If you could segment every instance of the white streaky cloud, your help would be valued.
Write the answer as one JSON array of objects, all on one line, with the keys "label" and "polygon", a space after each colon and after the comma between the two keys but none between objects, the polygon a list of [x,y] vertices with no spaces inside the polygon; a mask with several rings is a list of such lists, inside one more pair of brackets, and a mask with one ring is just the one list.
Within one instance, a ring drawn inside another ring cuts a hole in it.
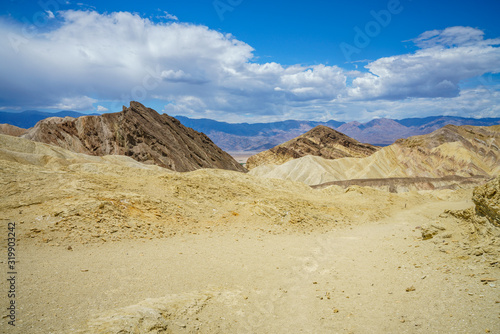
[{"label": "white streaky cloud", "polygon": [[160,16],[168,20],[172,20],[177,21],[179,20],[177,16],[171,14],[166,11],[164,11],[164,15],[162,16]]},{"label": "white streaky cloud", "polygon": [[342,105],[338,104],[330,107],[337,112],[341,112],[345,110],[346,114],[332,115],[333,119],[344,121],[355,119],[359,121],[368,121],[376,117],[396,119],[416,117],[416,118],[439,115],[480,118],[481,117],[500,117],[500,82],[496,85],[488,86],[480,86],[472,88],[462,88],[458,96],[449,98],[441,97],[410,98],[402,100],[368,100],[362,101],[346,100]]},{"label": "white streaky cloud", "polygon": [[425,32],[416,38],[411,40],[420,48],[441,47],[447,47],[460,46],[473,45],[483,41],[484,32],[476,28],[458,26],[450,27],[443,30],[434,30]]},{"label": "white streaky cloud", "polygon": [[99,105],[98,104],[96,111],[99,112],[105,112],[109,111],[109,109],[103,106]]},{"label": "white streaky cloud", "polygon": [[55,18],[55,16],[53,12],[49,10],[47,10],[45,11],[49,19],[51,19]]}]

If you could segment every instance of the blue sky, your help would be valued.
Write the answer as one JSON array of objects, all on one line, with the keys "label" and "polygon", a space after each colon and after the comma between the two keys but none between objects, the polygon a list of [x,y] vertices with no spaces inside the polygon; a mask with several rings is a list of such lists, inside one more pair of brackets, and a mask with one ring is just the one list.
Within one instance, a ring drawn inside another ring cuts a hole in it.
[{"label": "blue sky", "polygon": [[250,0],[125,1],[83,1],[49,0],[43,1],[5,0],[0,5],[0,109],[16,111],[28,109],[49,110],[71,109],[83,112],[114,112],[133,99],[171,115],[212,118],[232,122],[255,122],[297,119],[364,121],[381,117],[397,118],[454,115],[468,117],[500,117],[500,42],[500,1],[433,1],[415,0],[361,1],[357,0],[329,2],[312,0],[303,2]]}]

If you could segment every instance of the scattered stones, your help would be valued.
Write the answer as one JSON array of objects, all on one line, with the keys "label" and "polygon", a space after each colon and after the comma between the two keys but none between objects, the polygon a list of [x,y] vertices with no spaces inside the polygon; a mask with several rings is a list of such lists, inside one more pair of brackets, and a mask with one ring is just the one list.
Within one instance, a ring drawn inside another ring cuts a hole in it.
[{"label": "scattered stones", "polygon": [[79,334],[116,333],[189,333],[202,332],[207,333],[220,332],[220,326],[226,321],[225,317],[214,317],[210,323],[201,321],[193,316],[199,314],[201,310],[210,305],[223,313],[229,313],[233,304],[241,299],[240,291],[207,292],[209,291],[180,294],[173,294],[165,297],[145,300],[137,304],[105,312],[98,317],[89,321],[87,327],[77,332]]},{"label": "scattered stones", "polygon": [[421,228],[422,232],[421,230],[422,239],[424,240],[428,240],[431,239],[436,235],[438,234],[440,230],[433,225],[422,225]]},{"label": "scattered stones", "polygon": [[413,286],[406,288],[406,292],[411,292],[416,290],[417,289]]},{"label": "scattered stones", "polygon": [[481,282],[493,282],[497,281],[497,279],[489,277],[485,278],[480,279]]}]

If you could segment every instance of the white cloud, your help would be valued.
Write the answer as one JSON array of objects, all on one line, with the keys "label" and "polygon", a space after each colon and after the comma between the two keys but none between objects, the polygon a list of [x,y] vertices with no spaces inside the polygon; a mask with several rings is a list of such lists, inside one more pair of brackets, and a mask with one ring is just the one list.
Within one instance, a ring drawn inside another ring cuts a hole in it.
[{"label": "white cloud", "polygon": [[164,11],[164,15],[163,16],[159,16],[159,18],[164,18],[168,20],[171,20],[178,21],[178,17],[169,13],[166,11]]},{"label": "white cloud", "polygon": [[96,110],[98,111],[96,112],[105,112],[109,111],[109,109],[100,105],[98,105]]},{"label": "white cloud", "polygon": [[79,96],[75,97],[65,97],[61,99],[59,103],[47,107],[53,109],[68,110],[79,111],[83,111],[88,110],[93,108],[93,104],[98,101],[87,96]]},{"label": "white cloud", "polygon": [[454,27],[439,31],[432,31],[421,34],[415,41],[419,46],[426,47],[414,53],[382,58],[372,62],[365,66],[370,72],[355,78],[349,92],[349,96],[358,99],[402,99],[410,97],[451,97],[459,95],[460,90],[459,85],[464,80],[480,76],[486,73],[500,73],[500,48],[495,46],[500,44],[500,40],[483,40],[483,31],[466,27]]},{"label": "white cloud", "polygon": [[[100,14],[90,11],[63,11],[59,16],[63,19],[61,26],[49,32],[32,36],[23,36],[22,28],[4,22],[0,22],[0,45],[0,87],[0,100],[21,104],[32,101],[34,105],[56,105],[63,97],[74,97],[75,93],[100,99],[114,99],[119,100],[148,97],[152,94],[177,94],[185,92],[186,88],[181,85],[191,80],[195,82],[217,81],[220,74],[229,69],[242,66],[252,58],[252,47],[227,35],[211,30],[206,27],[179,23],[157,24],[133,14],[124,12],[108,14]],[[17,44],[13,45],[7,36],[16,36]],[[177,82],[171,84],[172,73]]]},{"label": "white cloud", "polygon": [[412,40],[419,48],[441,47],[450,47],[459,46],[474,45],[482,41],[483,41],[484,32],[475,28],[459,26],[451,27],[442,30],[434,30],[425,32],[416,38]]},{"label": "white cloud", "polygon": [[46,10],[47,15],[49,19],[51,19],[55,18],[55,16],[53,12],[49,10]]},{"label": "white cloud", "polygon": [[299,66],[288,68],[280,78],[279,86],[274,88],[279,91],[289,92],[291,100],[299,100],[299,101],[320,99],[331,100],[336,98],[344,93],[346,88],[346,77],[342,69],[335,66],[318,65],[305,69]]},{"label": "white cloud", "polygon": [[337,66],[317,65],[311,66],[299,65],[285,66],[275,62],[260,64],[255,62],[252,47],[228,34],[212,30],[204,26],[182,23],[171,17],[169,22],[157,23],[128,12],[101,14],[94,11],[60,11],[55,19],[60,20],[60,24],[50,31],[25,35],[22,27],[0,19],[0,102],[10,108],[49,108],[104,111],[102,106],[92,107],[101,100],[116,101],[116,107],[108,106],[111,111],[118,111],[131,100],[147,101],[153,99],[164,102],[166,113],[217,117],[222,120],[250,116],[264,120],[288,118],[360,117],[392,115],[390,108],[403,112],[399,105],[411,110],[413,105],[446,105],[440,101],[454,101],[471,111],[491,113],[496,111],[486,106],[498,102],[496,95],[484,96],[485,103],[475,104],[465,97],[460,85],[465,80],[500,70],[499,40],[484,40],[482,30],[465,27],[454,27],[439,31],[426,32],[413,40],[421,49],[414,53],[383,58],[367,63],[365,71],[347,71]]}]

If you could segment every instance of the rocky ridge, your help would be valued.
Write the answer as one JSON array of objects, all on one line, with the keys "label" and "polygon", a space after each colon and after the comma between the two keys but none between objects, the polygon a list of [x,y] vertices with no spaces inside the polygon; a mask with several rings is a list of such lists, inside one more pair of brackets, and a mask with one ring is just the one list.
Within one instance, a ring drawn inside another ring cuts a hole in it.
[{"label": "rocky ridge", "polygon": [[478,176],[491,177],[500,173],[500,126],[482,127],[448,125],[428,135],[417,136],[398,141],[394,144],[381,149],[369,157],[361,158],[348,158],[329,160],[313,156],[307,156],[293,160],[279,166],[265,165],[252,169],[251,174],[272,178],[286,179],[303,182],[309,185],[317,185],[334,181],[394,178],[441,178],[452,175],[467,177]]},{"label": "rocky ridge", "polygon": [[[462,254],[461,257],[464,261],[471,256],[480,258],[482,262],[486,262],[493,267],[500,267],[499,254],[500,256],[500,176],[482,185],[475,188],[473,192],[472,199],[474,206],[464,210],[447,210],[441,215],[439,220],[436,224],[428,226],[422,226],[422,236],[424,240],[433,239],[437,245],[445,244],[448,245],[448,240],[452,238],[455,239],[460,238],[460,242],[455,241],[454,245],[455,251]],[[496,280],[484,279],[485,284]],[[457,229],[461,232],[456,234]],[[452,250],[445,250],[449,252]]]},{"label": "rocky ridge", "polygon": [[202,168],[215,168],[240,171],[246,170],[228,154],[215,145],[206,135],[184,126],[176,119],[165,114],[160,115],[155,110],[148,108],[137,102],[131,102],[129,108],[124,107],[121,112],[105,114],[97,116],[84,116],[76,118],[68,117],[53,117],[42,120],[22,136],[31,140],[59,146],[74,152],[98,156],[113,155],[124,155],[147,164],[153,164],[173,170],[182,172],[191,171]]},{"label": "rocky ridge", "polygon": [[475,214],[486,218],[490,223],[500,227],[500,176],[495,179],[489,182],[482,186],[477,187],[474,191],[472,199],[475,205]]},{"label": "rocky ridge", "polygon": [[247,162],[246,168],[251,169],[261,165],[270,164],[280,165],[288,161],[308,155],[317,156],[327,159],[336,159],[348,157],[365,157],[370,155],[377,151],[377,147],[367,144],[363,144],[331,128],[322,125],[318,125],[306,133],[284,143],[250,157]]},{"label": "rocky ridge", "polygon": [[500,124],[500,118],[485,118],[479,119],[448,116],[435,116],[423,118],[413,118],[398,120],[380,118],[364,123],[354,121],[347,123],[332,121],[323,122],[313,121],[286,121],[271,123],[227,123],[204,119],[192,119],[181,116],[175,116],[185,125],[205,133],[220,147],[229,152],[258,152],[269,149],[303,134],[318,125],[327,126],[361,142],[379,146],[386,146],[392,144],[398,139],[412,136],[428,134],[448,124],[457,125],[490,126]]}]

